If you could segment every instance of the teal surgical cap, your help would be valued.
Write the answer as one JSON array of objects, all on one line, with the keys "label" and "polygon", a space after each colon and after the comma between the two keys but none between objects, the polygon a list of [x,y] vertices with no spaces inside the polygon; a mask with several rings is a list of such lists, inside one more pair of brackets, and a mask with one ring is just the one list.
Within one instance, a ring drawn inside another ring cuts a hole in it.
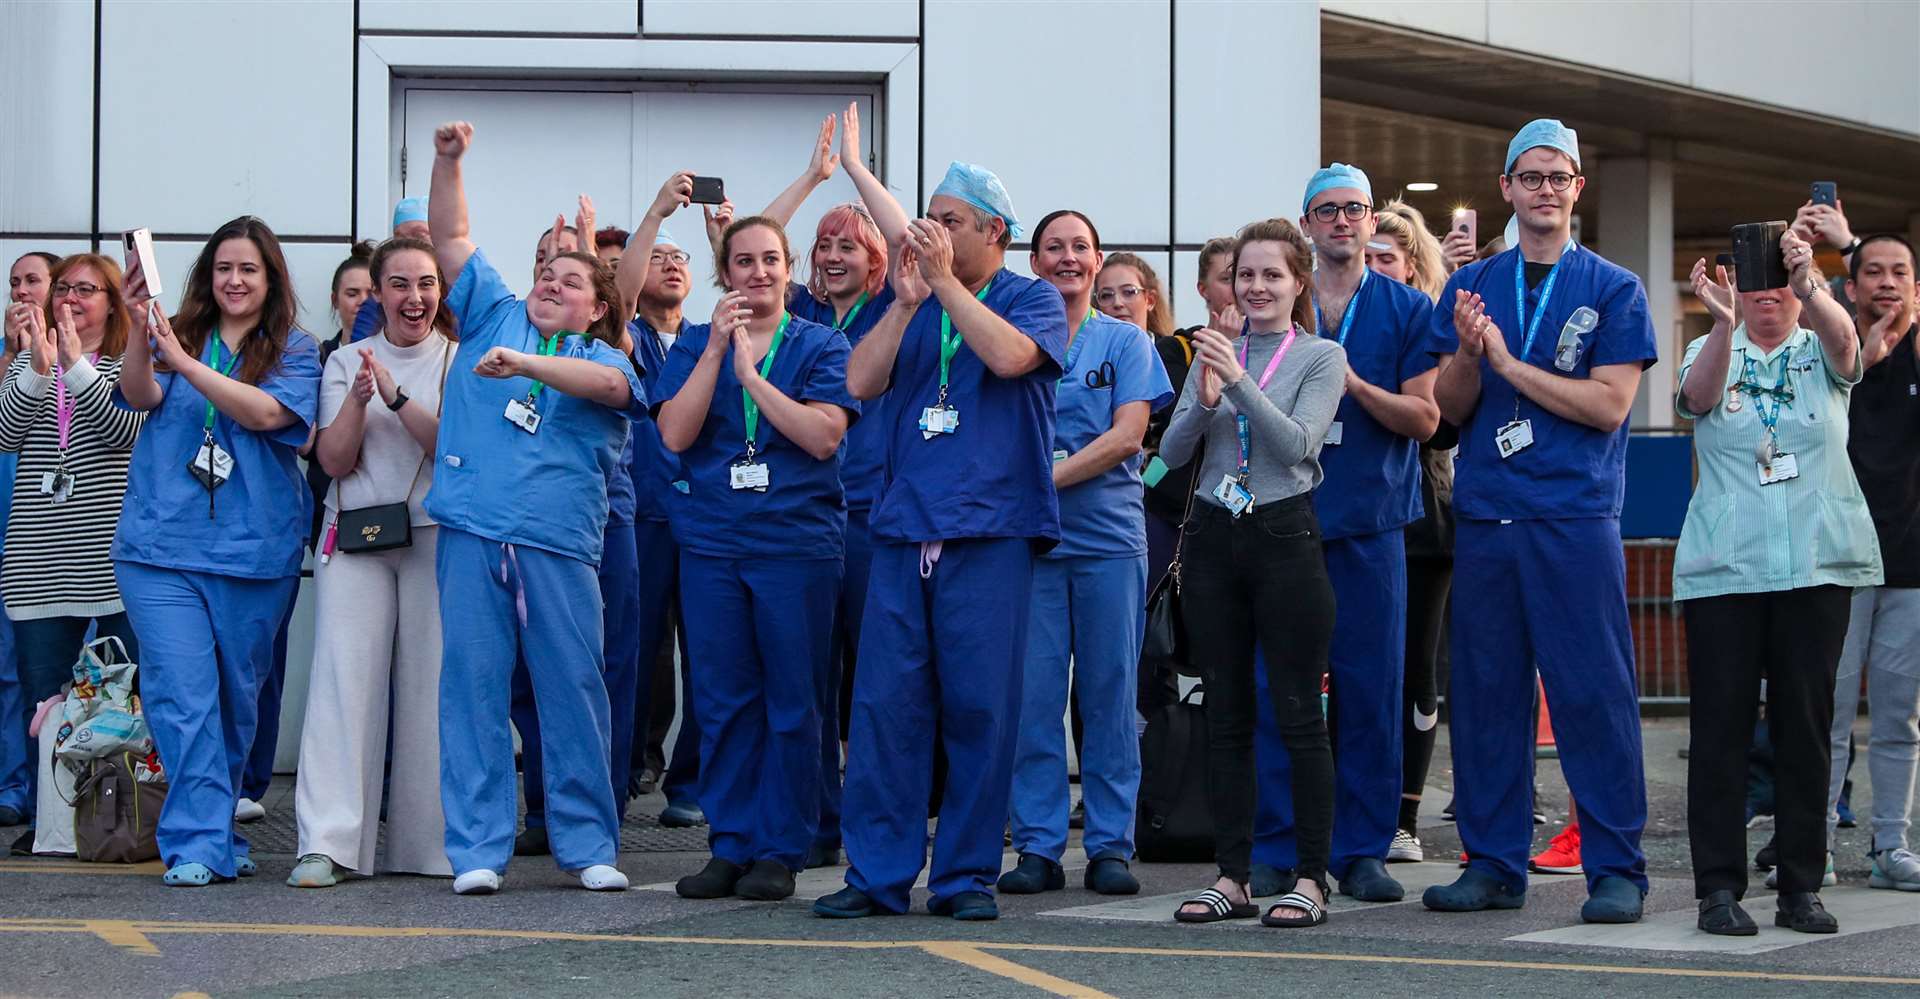
[{"label": "teal surgical cap", "polygon": [[392,223],[395,228],[407,222],[428,222],[428,200],[424,197],[411,197],[400,200],[395,206]]},{"label": "teal surgical cap", "polygon": [[1556,119],[1537,119],[1528,123],[1520,129],[1509,143],[1503,173],[1510,173],[1517,159],[1527,150],[1543,147],[1559,151],[1567,155],[1572,161],[1576,169],[1580,169],[1580,157],[1577,133]]},{"label": "teal surgical cap", "polygon": [[1362,169],[1355,166],[1335,162],[1316,172],[1309,181],[1302,204],[1302,214],[1307,214],[1315,197],[1328,190],[1348,188],[1360,190],[1370,205],[1373,198],[1369,179]]},{"label": "teal surgical cap", "polygon": [[1018,221],[1009,195],[997,176],[985,168],[953,160],[940,184],[933,192],[933,196],[950,196],[1002,219],[1014,239],[1024,235],[1023,228]]},{"label": "teal surgical cap", "polygon": [[[658,246],[664,244],[678,247],[679,245],[673,238],[664,226],[658,230],[654,239],[653,245]],[[631,234],[629,237],[629,246],[631,239]]]}]

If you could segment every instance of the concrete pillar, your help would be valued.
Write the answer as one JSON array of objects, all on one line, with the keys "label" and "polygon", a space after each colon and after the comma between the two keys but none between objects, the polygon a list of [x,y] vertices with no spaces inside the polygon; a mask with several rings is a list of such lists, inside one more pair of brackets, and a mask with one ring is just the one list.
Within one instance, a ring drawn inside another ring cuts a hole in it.
[{"label": "concrete pillar", "polygon": [[1669,140],[1650,140],[1647,157],[1603,158],[1591,173],[1599,195],[1598,244],[1594,247],[1608,259],[1640,276],[1645,285],[1658,353],[1658,363],[1644,374],[1632,412],[1631,426],[1636,429],[1671,429],[1675,424],[1673,397],[1677,369],[1683,350],[1678,288],[1674,275],[1673,191],[1672,147]]}]

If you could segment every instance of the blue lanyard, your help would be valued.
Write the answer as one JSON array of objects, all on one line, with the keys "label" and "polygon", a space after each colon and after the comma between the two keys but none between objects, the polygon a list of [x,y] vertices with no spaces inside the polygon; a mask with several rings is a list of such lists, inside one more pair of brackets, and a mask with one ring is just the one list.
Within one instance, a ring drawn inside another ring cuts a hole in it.
[{"label": "blue lanyard", "polygon": [[[1780,377],[1772,387],[1761,386],[1755,377],[1756,365],[1752,356],[1743,351],[1743,367],[1741,379],[1736,388],[1743,388],[1754,399],[1756,415],[1772,441],[1777,441],[1777,423],[1783,407],[1790,406],[1794,398],[1794,392],[1788,383],[1790,370],[1784,363]],[[1765,407],[1767,399],[1773,400],[1773,409],[1770,414]],[[1781,356],[1783,362],[1788,358],[1788,352],[1783,350]]]},{"label": "blue lanyard", "polygon": [[[1346,344],[1348,337],[1359,303],[1361,294],[1370,276],[1370,270],[1363,270],[1362,277],[1349,300],[1339,327],[1337,341],[1343,348]],[[1316,317],[1321,334],[1325,335],[1327,323],[1318,303],[1317,293],[1314,298]]]},{"label": "blue lanyard", "polygon": [[1518,321],[1528,327],[1524,344],[1519,356],[1524,362],[1530,352],[1541,322],[1547,311],[1559,267],[1575,249],[1575,244],[1570,242],[1551,270],[1542,286],[1540,303],[1529,324],[1527,319],[1526,292],[1524,276],[1526,262],[1523,255],[1516,252],[1515,284],[1516,292],[1515,302]]}]

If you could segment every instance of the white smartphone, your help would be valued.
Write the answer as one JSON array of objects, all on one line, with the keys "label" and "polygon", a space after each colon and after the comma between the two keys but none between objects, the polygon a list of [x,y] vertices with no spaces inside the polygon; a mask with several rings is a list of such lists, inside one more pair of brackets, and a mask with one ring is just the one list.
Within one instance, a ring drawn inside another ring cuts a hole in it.
[{"label": "white smartphone", "polygon": [[145,280],[147,293],[150,297],[157,298],[162,294],[162,282],[155,258],[151,231],[145,227],[123,232],[126,261],[130,267],[137,262]]}]

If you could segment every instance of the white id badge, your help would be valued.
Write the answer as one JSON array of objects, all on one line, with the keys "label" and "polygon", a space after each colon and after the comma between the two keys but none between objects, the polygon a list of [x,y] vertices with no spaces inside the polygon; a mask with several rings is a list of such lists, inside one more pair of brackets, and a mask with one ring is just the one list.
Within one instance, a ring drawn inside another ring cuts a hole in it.
[{"label": "white id badge", "polygon": [[534,407],[528,406],[522,399],[510,399],[505,409],[504,418],[510,423],[529,434],[536,434],[541,421],[541,416]]},{"label": "white id badge", "polygon": [[1070,452],[1066,449],[1055,449],[1052,453],[1052,461],[1056,463],[1063,461],[1070,457]]},{"label": "white id badge", "polygon": [[1501,457],[1505,459],[1525,449],[1535,442],[1530,420],[1519,420],[1503,426],[1496,434],[1496,443]]},{"label": "white id badge", "polygon": [[1791,453],[1779,453],[1774,455],[1772,463],[1758,465],[1759,481],[1762,486],[1779,483],[1798,477],[1797,458]]},{"label": "white id badge", "polygon": [[958,410],[951,407],[940,405],[925,407],[919,425],[924,439],[930,439],[936,435],[945,434],[952,434],[957,431],[959,423]]},{"label": "white id badge", "polygon": [[769,466],[764,463],[743,461],[730,466],[730,487],[734,490],[751,490],[765,492],[770,484],[770,475]]},{"label": "white id badge", "polygon": [[51,498],[51,502],[56,504],[63,503],[71,497],[74,486],[74,476],[64,471],[55,471],[41,474],[40,493]]},{"label": "white id badge", "polygon": [[1329,426],[1325,438],[1325,444],[1330,445],[1338,445],[1342,443],[1343,435],[1343,421],[1333,421]]},{"label": "white id badge", "polygon": [[224,484],[230,479],[234,466],[233,458],[216,443],[209,446],[204,444],[196,448],[189,468],[195,478],[208,488],[216,488]]},{"label": "white id badge", "polygon": [[1253,506],[1255,499],[1254,495],[1231,474],[1223,474],[1222,480],[1213,492],[1214,497],[1222,503],[1233,517],[1237,518]]}]

